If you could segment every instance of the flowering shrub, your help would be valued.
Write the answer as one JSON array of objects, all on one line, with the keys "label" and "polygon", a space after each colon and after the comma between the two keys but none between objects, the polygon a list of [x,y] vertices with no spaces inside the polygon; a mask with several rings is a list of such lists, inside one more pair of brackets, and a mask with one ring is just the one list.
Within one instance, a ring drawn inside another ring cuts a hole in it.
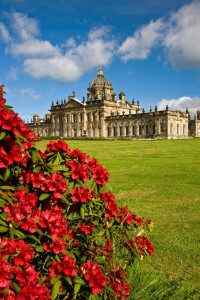
[{"label": "flowering shrub", "polygon": [[126,207],[122,208],[118,206],[112,193],[106,190],[106,184],[109,178],[108,172],[96,159],[89,156],[77,149],[71,150],[63,140],[50,141],[44,152],[38,151],[34,145],[35,136],[15,113],[6,105],[3,93],[3,85],[0,89],[0,299],[16,300],[81,299],[126,299],[130,292],[127,273],[127,267],[133,263],[136,256],[152,255],[154,249],[145,232],[152,227],[152,222],[138,217]]}]

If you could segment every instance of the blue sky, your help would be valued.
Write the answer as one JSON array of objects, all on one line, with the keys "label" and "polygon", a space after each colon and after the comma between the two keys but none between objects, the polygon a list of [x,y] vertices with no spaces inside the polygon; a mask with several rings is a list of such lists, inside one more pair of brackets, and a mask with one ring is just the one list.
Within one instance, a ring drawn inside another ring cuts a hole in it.
[{"label": "blue sky", "polygon": [[65,99],[75,90],[78,100],[86,97],[88,84],[96,77],[99,65],[103,65],[104,76],[112,82],[114,90],[117,95],[122,91],[126,94],[126,99],[132,102],[133,98],[140,101],[141,107],[147,111],[157,105],[159,109],[163,109],[168,104],[170,109],[177,109],[184,110],[187,106],[192,115],[200,106],[200,1],[182,0],[170,0],[166,1],[152,0],[103,0],[99,1],[85,0],[44,0],[0,0],[0,82],[5,85],[7,103],[13,106],[15,111],[24,119],[30,121],[34,113],[38,113],[42,117],[47,113],[53,101]]}]

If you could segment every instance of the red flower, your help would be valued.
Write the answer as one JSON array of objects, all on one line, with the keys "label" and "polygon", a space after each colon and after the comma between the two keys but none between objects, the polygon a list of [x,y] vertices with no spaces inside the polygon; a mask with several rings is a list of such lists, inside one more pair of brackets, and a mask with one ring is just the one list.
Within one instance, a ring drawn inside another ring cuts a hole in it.
[{"label": "red flower", "polygon": [[106,218],[111,219],[116,218],[118,214],[119,210],[119,209],[115,200],[115,199],[114,195],[110,192],[102,192],[100,195],[99,193],[100,199],[104,200],[107,208],[104,214]]},{"label": "red flower", "polygon": [[91,234],[92,232],[95,228],[94,224],[90,221],[88,224],[83,224],[85,223],[80,224],[78,227],[80,231],[85,233],[87,236],[87,234]]},{"label": "red flower", "polygon": [[117,278],[115,278],[115,280],[111,282],[111,287],[113,290],[113,292],[111,294],[112,297],[118,297],[122,300],[128,299],[126,298],[129,296],[130,292],[130,285],[128,283],[122,282]]},{"label": "red flower", "polygon": [[85,203],[83,202],[91,201],[94,196],[94,191],[90,189],[81,187],[77,188],[79,187],[75,188],[73,188],[72,191],[72,201],[76,202],[80,202]]},{"label": "red flower", "polygon": [[139,254],[142,255],[144,252],[148,252],[149,255],[153,255],[154,253],[154,247],[150,241],[151,240],[147,237],[140,236],[136,236],[136,237],[131,239],[130,244],[130,245],[132,248],[136,248]]},{"label": "red flower", "polygon": [[54,261],[50,264],[52,265],[49,267],[49,277],[51,278],[55,276],[55,277],[59,276],[63,268],[62,269],[62,264],[60,262]]},{"label": "red flower", "polygon": [[90,286],[92,290],[92,294],[101,294],[104,287],[105,288],[107,284],[106,278],[101,269],[98,263],[94,262],[93,264],[91,261],[86,261],[88,262],[83,263],[81,267],[82,273],[83,273],[86,280],[89,281],[89,288]]},{"label": "red flower", "polygon": [[123,221],[130,225],[131,224],[135,223],[137,226],[141,226],[144,220],[143,218],[137,218],[135,213],[129,212],[131,211],[127,208],[129,207],[125,207],[120,209],[120,214],[118,215],[118,219],[120,222],[124,222]]},{"label": "red flower", "polygon": [[67,276],[72,277],[76,276],[77,272],[76,269],[76,265],[75,261],[70,255],[66,254],[65,256],[64,254],[62,261],[62,265],[63,273]]},{"label": "red flower", "polygon": [[66,250],[67,243],[65,241],[58,239],[54,240],[51,244],[49,241],[43,244],[44,250],[48,252],[53,251],[55,254],[64,253]]},{"label": "red flower", "polygon": [[60,151],[58,152],[63,152],[67,154],[71,153],[70,152],[70,148],[69,150],[68,144],[66,144],[66,142],[62,140],[57,140],[59,141],[51,141],[47,144],[45,153],[53,152]]},{"label": "red flower", "polygon": [[71,169],[70,174],[73,180],[74,179],[79,179],[83,181],[83,182],[87,182],[89,179],[88,167],[87,164],[84,163],[80,164],[78,162],[74,161],[68,161],[65,165]]},{"label": "red flower", "polygon": [[8,262],[9,261],[4,260],[2,256],[0,256],[0,288],[4,288],[9,286],[9,282],[12,277],[12,271],[10,266]]}]

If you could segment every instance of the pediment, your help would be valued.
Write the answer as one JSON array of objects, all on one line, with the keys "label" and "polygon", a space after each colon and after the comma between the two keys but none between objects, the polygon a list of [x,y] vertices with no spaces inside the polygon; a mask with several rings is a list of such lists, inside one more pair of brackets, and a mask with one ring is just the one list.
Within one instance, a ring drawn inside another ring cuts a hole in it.
[{"label": "pediment", "polygon": [[65,105],[65,108],[71,108],[69,109],[74,108],[83,108],[83,104],[78,101],[79,100],[74,99],[70,99]]}]

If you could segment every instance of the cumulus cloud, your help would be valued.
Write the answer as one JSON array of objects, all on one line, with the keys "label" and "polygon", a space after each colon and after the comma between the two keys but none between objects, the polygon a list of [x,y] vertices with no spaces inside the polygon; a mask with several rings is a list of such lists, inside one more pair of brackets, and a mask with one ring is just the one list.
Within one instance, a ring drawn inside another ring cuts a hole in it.
[{"label": "cumulus cloud", "polygon": [[40,33],[39,27],[37,21],[34,19],[26,16],[25,14],[16,12],[10,16],[11,23],[12,21],[11,25],[16,34],[20,40],[25,40],[38,36]]},{"label": "cumulus cloud", "polygon": [[200,42],[200,2],[195,2],[184,6],[172,15],[167,25],[168,30],[164,38],[163,44],[166,50],[166,52],[169,62],[176,68],[200,68]]},{"label": "cumulus cloud", "polygon": [[106,41],[103,36],[97,35],[96,39],[92,39],[88,35],[88,40],[77,45],[73,46],[67,50],[64,54],[58,54],[51,56],[47,58],[31,58],[25,59],[24,64],[24,68],[26,72],[35,78],[40,79],[45,77],[49,77],[60,81],[67,82],[71,82],[76,80],[80,78],[83,74],[85,72],[95,67],[100,64],[108,64],[112,58],[113,54],[114,46],[114,41]]},{"label": "cumulus cloud", "polygon": [[131,59],[143,59],[147,58],[151,51],[154,46],[158,43],[162,36],[163,25],[164,27],[163,21],[160,19],[156,21],[152,21],[148,24],[144,26],[143,26],[136,31],[132,37],[128,37],[119,48],[119,53],[124,61],[127,61]]},{"label": "cumulus cloud", "polygon": [[30,38],[25,41],[17,43],[12,43],[10,47],[10,51],[13,55],[18,56],[35,57],[40,56],[38,57],[45,56],[43,57],[55,55],[59,54],[60,51],[59,51],[58,47],[54,47],[49,41],[43,41],[31,38]]},{"label": "cumulus cloud", "polygon": [[33,88],[22,88],[24,89],[20,89],[19,92],[19,93],[24,100],[28,100],[32,99],[34,100],[38,100],[40,97],[37,93]]},{"label": "cumulus cloud", "polygon": [[158,104],[158,110],[164,110],[166,107],[167,104],[169,108],[171,110],[176,110],[185,111],[187,107],[192,116],[193,116],[200,107],[200,97],[192,97],[184,96],[179,98],[173,99],[162,99]]},{"label": "cumulus cloud", "polygon": [[[83,73],[101,64],[105,65],[109,63],[112,59],[115,47],[115,41],[108,36],[109,30],[107,27],[92,28],[85,40],[79,41],[78,44],[74,38],[67,39],[65,45],[53,45],[49,41],[40,39],[40,32],[38,24],[35,20],[21,13],[14,13],[10,19],[12,23],[11,26],[15,34],[13,36],[12,42],[8,44],[7,51],[16,57],[22,57],[23,61],[23,66],[26,73],[37,79],[45,78],[48,77],[59,81],[70,82],[77,80],[83,75]],[[2,25],[1,32],[4,28],[4,37],[5,35],[5,29]]]},{"label": "cumulus cloud", "polygon": [[167,61],[175,68],[179,69],[183,68],[187,69],[198,68],[200,67],[200,14],[199,16],[200,8],[200,1],[196,1],[183,6],[178,11],[171,14],[167,19],[152,21],[148,25],[143,26],[133,33],[133,36],[127,37],[120,47],[118,52],[124,62],[133,59],[146,59],[155,47],[161,47],[164,51]]},{"label": "cumulus cloud", "polygon": [[6,43],[9,43],[11,40],[11,38],[8,30],[4,24],[2,23],[0,23],[0,40]]}]

